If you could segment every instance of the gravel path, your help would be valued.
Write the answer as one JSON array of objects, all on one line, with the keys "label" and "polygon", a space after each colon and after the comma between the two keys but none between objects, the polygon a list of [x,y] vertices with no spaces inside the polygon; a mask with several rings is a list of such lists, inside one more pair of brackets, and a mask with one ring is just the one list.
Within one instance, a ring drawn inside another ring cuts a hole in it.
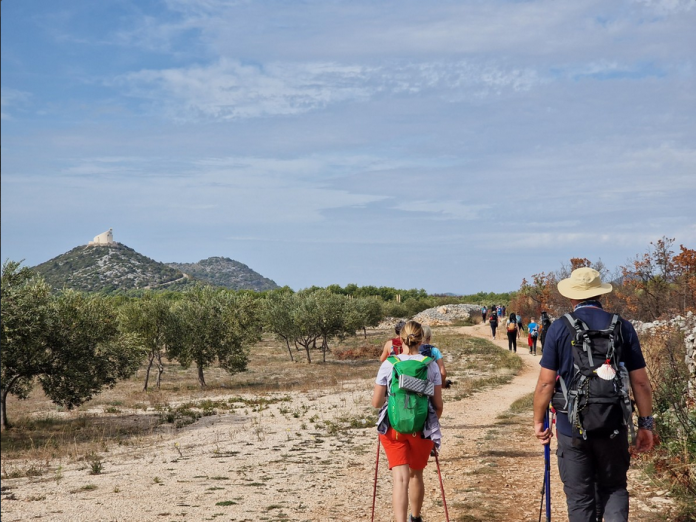
[{"label": "gravel path", "polygon": [[[372,390],[372,380],[355,380],[325,389],[296,394],[269,395],[268,406],[201,418],[196,424],[174,431],[163,431],[128,445],[104,448],[102,474],[90,475],[88,463],[50,463],[52,472],[39,476],[3,480],[2,521],[11,522],[35,519],[49,521],[186,521],[215,520],[256,522],[261,520],[344,521],[370,520],[377,436],[374,430],[339,428],[347,420],[364,418]],[[526,366],[508,385],[483,390],[462,400],[448,400],[457,390],[444,390],[445,410],[442,419],[444,438],[440,461],[451,520],[474,522],[478,520],[537,520],[543,471],[543,450],[533,437],[530,414],[505,415],[511,403],[533,391],[538,373],[538,357],[529,356],[524,349],[518,352]],[[426,522],[445,520],[435,464],[432,460],[425,472],[426,498],[423,511]],[[378,482],[376,520],[391,520],[391,478],[382,452]],[[649,502],[632,501],[632,520],[653,520],[660,498],[653,496]],[[552,457],[553,519],[565,520],[565,503]],[[460,333],[483,337],[489,336],[486,326],[452,328]],[[507,341],[495,340],[496,344],[507,350]]]}]

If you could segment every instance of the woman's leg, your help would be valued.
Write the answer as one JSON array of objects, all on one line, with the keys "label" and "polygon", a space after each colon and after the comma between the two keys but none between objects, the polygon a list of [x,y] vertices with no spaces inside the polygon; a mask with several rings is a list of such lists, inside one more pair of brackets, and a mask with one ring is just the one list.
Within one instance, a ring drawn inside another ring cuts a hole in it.
[{"label": "woman's leg", "polygon": [[514,333],[511,335],[513,347],[513,350],[516,354],[517,346],[517,338],[515,334]]},{"label": "woman's leg", "polygon": [[411,514],[415,517],[420,517],[424,498],[424,491],[423,470],[416,470],[410,469],[410,478],[408,492],[411,509]]},{"label": "woman's leg", "polygon": [[394,518],[395,522],[407,522],[408,513],[409,491],[409,467],[406,463],[405,465],[394,466],[392,469],[393,489],[392,500],[393,504]]},{"label": "woman's leg", "polygon": [[508,347],[509,351],[512,351],[513,341],[514,337],[508,332],[507,336],[508,338]]}]

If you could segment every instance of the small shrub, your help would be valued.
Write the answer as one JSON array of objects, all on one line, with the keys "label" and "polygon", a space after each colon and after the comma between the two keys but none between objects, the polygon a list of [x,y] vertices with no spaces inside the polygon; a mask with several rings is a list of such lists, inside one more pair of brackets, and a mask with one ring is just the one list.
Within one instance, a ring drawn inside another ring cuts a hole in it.
[{"label": "small shrub", "polygon": [[374,359],[378,359],[382,352],[382,346],[376,345],[368,345],[370,344],[347,348],[340,350],[334,350],[334,357],[338,360],[355,360]]}]

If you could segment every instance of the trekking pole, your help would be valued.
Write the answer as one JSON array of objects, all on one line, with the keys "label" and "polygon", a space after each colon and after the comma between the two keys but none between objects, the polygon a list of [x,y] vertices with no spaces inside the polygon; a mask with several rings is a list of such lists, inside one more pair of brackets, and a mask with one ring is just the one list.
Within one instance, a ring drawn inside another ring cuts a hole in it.
[{"label": "trekking pole", "polygon": [[371,520],[374,522],[375,507],[376,499],[376,494],[378,474],[378,469],[380,449],[380,440],[378,435],[377,453],[376,460],[375,471],[374,484],[373,493],[372,512],[372,516]]},{"label": "trekking pole", "polygon": [[[542,520],[542,511],[544,504],[544,498],[546,498],[546,522],[551,522],[551,510],[550,487],[550,443],[544,446],[544,452],[545,464],[543,484],[541,491],[541,495],[539,511],[539,522]],[[549,413],[550,408],[546,410],[544,421],[544,429],[550,428]]]},{"label": "trekking pole", "polygon": [[442,496],[443,502],[444,511],[445,511],[446,522],[449,522],[448,508],[446,503],[444,487],[439,462],[437,451],[435,451],[435,458],[439,479]]},{"label": "trekking pole", "polygon": [[[545,476],[544,480],[546,500],[546,522],[551,522],[551,495],[550,472],[550,440],[549,444],[545,445],[544,451],[545,463]],[[544,428],[547,428],[551,429],[549,408],[547,408],[544,423]]]}]

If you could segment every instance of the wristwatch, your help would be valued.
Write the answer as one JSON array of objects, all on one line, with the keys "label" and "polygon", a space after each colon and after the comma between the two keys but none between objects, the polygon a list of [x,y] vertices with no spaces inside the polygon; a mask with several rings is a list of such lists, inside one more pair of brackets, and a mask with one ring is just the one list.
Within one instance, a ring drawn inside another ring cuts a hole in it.
[{"label": "wristwatch", "polygon": [[638,428],[641,429],[645,429],[651,431],[655,430],[654,429],[654,417],[652,416],[647,416],[643,417],[638,417]]}]

